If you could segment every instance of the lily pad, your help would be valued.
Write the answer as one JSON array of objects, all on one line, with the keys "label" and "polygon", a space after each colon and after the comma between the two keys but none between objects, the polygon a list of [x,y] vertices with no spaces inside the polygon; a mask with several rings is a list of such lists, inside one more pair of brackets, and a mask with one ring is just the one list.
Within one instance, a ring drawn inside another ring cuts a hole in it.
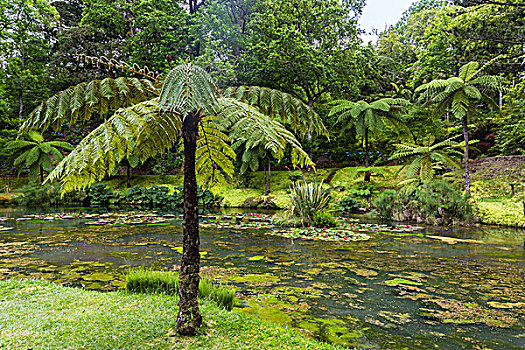
[{"label": "lily pad", "polygon": [[250,261],[259,261],[265,258],[263,257],[265,256],[258,255],[256,256],[254,256],[247,259]]},{"label": "lily pad", "polygon": [[385,284],[389,286],[396,286],[401,284],[412,285],[422,285],[422,283],[412,281],[404,279],[399,278],[395,278],[395,279],[385,281]]}]

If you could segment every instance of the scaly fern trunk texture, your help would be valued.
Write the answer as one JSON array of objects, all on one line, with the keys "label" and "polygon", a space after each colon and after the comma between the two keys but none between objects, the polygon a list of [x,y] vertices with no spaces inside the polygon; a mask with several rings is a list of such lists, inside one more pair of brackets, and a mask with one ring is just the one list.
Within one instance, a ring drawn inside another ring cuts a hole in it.
[{"label": "scaly fern trunk texture", "polygon": [[465,161],[465,181],[466,187],[465,194],[470,197],[470,189],[469,168],[469,148],[468,141],[469,143],[468,124],[468,117],[466,114],[463,118],[463,129],[465,145],[465,151],[464,155]]},{"label": "scaly fern trunk texture", "polygon": [[196,179],[195,166],[197,142],[198,125],[200,116],[198,112],[188,114],[184,120],[182,129],[182,133],[184,145],[184,200],[183,245],[184,249],[181,261],[181,271],[179,277],[179,313],[177,319],[177,332],[182,335],[194,335],[202,323],[202,318],[200,312],[197,298],[198,294],[200,262],[199,246],[200,244],[198,214],[197,183]]}]

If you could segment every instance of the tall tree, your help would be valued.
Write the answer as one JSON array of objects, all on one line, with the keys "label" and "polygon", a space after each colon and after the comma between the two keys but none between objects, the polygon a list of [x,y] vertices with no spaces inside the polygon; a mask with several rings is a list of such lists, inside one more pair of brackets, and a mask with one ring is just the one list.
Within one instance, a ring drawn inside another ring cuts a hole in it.
[{"label": "tall tree", "polygon": [[[202,183],[223,182],[232,175],[234,153],[228,144],[229,139],[226,133],[232,130],[244,129],[247,133],[263,135],[267,141],[278,147],[283,147],[282,139],[288,140],[291,147],[292,163],[303,166],[312,164],[308,156],[301,148],[294,136],[281,124],[274,121],[269,115],[283,111],[289,116],[305,114],[304,118],[311,116],[311,110],[299,100],[279,91],[272,91],[270,96],[274,103],[266,115],[257,106],[258,99],[245,102],[223,96],[210,76],[204,69],[186,63],[172,69],[161,83],[149,76],[142,80],[105,79],[88,83],[81,94],[74,94],[78,87],[71,88],[52,97],[37,108],[21,131],[35,127],[44,128],[50,125],[60,125],[63,120],[77,120],[80,109],[85,111],[84,118],[89,118],[93,110],[111,111],[115,113],[87,136],[49,175],[48,180],[61,179],[65,190],[86,186],[101,179],[112,171],[121,160],[136,156],[143,161],[172,147],[181,134],[184,147],[184,196],[183,255],[181,260],[179,312],[177,319],[177,329],[180,334],[193,335],[202,322],[197,300],[200,266],[199,243],[200,245],[197,199],[197,175]],[[131,87],[138,92],[143,91],[142,102],[132,105],[127,96]],[[316,125],[316,120],[311,120],[310,125]],[[130,106],[118,109],[124,104]],[[146,91],[153,96],[147,97]]]},{"label": "tall tree", "polygon": [[293,93],[311,107],[321,99],[323,95],[330,91],[337,92],[346,91],[353,83],[352,56],[357,44],[356,18],[361,9],[362,4],[356,1],[346,2],[346,7],[336,0],[315,1],[311,0],[265,0],[260,3],[249,26],[250,38],[243,61],[243,78],[250,83],[279,89]]},{"label": "tall tree", "polygon": [[499,76],[487,75],[480,75],[486,66],[481,67],[477,62],[470,62],[460,67],[458,76],[445,79],[437,79],[422,85],[416,89],[416,93],[420,93],[419,102],[427,104],[436,104],[435,112],[442,114],[448,112],[462,123],[465,146],[464,151],[465,173],[465,186],[466,194],[470,196],[469,163],[469,142],[468,119],[474,115],[479,102],[484,101],[496,108],[500,108],[490,95],[502,90],[505,79]]},{"label": "tall tree", "polygon": [[34,107],[31,103],[36,95],[46,94],[46,86],[44,82],[47,75],[47,60],[50,55],[50,43],[52,36],[52,31],[57,22],[58,14],[55,8],[46,0],[39,1],[25,0],[5,0],[0,3],[0,64],[2,68],[0,74],[0,82],[7,87],[5,92],[9,95],[13,105],[12,112],[22,121],[26,110],[26,102],[30,108]]},{"label": "tall tree", "polygon": [[[391,124],[398,128],[403,125],[403,119],[401,114],[409,104],[409,101],[402,99],[383,98],[369,103],[363,100],[359,101],[355,103],[347,100],[334,101],[335,106],[330,110],[330,115],[339,115],[337,122],[342,124],[341,134],[354,126],[357,134],[363,138],[363,143],[365,151],[365,168],[370,168],[369,151],[369,133],[374,131],[383,129],[387,123]],[[370,171],[365,171],[365,181],[370,182]]]}]

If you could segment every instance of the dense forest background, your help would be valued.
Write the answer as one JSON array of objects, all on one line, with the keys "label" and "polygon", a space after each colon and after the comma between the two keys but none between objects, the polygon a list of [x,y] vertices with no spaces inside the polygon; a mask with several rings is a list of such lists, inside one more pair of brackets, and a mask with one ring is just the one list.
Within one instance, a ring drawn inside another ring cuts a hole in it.
[{"label": "dense forest background", "polygon": [[[451,1],[423,0],[415,2],[403,15],[400,21],[380,34],[377,43],[365,43],[360,40],[358,20],[366,1],[361,0],[197,0],[177,1],[155,0],[82,0],[60,1],[34,0],[0,0],[0,174],[16,174],[12,153],[4,145],[15,138],[19,127],[35,107],[48,97],[70,86],[93,79],[134,74],[91,60],[82,59],[83,55],[97,57],[106,62],[126,62],[129,66],[163,74],[172,66],[188,61],[209,68],[220,86],[257,85],[278,89],[293,94],[318,112],[330,133],[330,141],[325,137],[305,135],[301,141],[319,166],[341,166],[363,163],[363,140],[351,129],[341,135],[335,116],[329,116],[330,102],[343,99],[373,101],[383,97],[398,97],[414,101],[414,89],[434,79],[456,76],[461,66],[471,61],[487,64],[484,73],[506,77],[505,92],[493,97],[501,107],[501,112],[481,104],[469,124],[470,137],[479,140],[472,156],[525,155],[525,83],[523,77],[525,65],[525,3],[521,0],[459,0]],[[421,143],[429,133],[442,140],[462,133],[462,124],[445,113],[435,115],[434,106],[414,105],[408,110],[406,131],[388,127],[371,134],[372,163],[385,164],[395,149],[394,144],[404,142]],[[46,131],[43,139],[64,141],[75,145],[97,124],[96,120]],[[175,149],[141,166],[148,171],[161,168],[159,172],[181,164]],[[99,120],[109,116],[100,115]]]}]

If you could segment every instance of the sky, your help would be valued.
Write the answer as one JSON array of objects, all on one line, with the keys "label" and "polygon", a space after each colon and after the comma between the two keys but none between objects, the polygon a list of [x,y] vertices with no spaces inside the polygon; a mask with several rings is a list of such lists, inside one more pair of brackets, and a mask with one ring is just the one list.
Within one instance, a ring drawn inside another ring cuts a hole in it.
[{"label": "sky", "polygon": [[[363,10],[363,14],[359,20],[360,27],[370,33],[374,29],[378,29],[380,33],[385,27],[396,23],[400,19],[402,14],[415,0],[366,0],[366,5]],[[360,36],[365,43],[371,41],[375,42],[377,40],[377,36],[373,35],[364,34]]]}]

